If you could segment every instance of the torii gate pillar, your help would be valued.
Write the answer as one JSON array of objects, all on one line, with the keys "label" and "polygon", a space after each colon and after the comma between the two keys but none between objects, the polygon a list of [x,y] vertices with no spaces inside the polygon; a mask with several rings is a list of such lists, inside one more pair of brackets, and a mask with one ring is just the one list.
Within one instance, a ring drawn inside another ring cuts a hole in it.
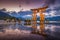
[{"label": "torii gate pillar", "polygon": [[45,15],[43,14],[46,10],[48,7],[47,5],[46,7],[38,8],[40,15],[40,33],[43,34],[44,34],[45,26],[44,25],[45,19]]},{"label": "torii gate pillar", "polygon": [[32,16],[33,16],[32,21],[32,27],[35,32],[37,28],[37,14],[36,16],[37,12],[37,9],[31,9],[33,13]]}]

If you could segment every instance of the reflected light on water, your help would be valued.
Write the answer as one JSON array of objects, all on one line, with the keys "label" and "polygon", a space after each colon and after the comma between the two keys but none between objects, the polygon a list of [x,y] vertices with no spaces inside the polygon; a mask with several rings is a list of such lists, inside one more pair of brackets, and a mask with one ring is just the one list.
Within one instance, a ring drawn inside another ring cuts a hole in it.
[{"label": "reflected light on water", "polygon": [[56,26],[55,25],[51,26],[53,25],[47,25],[45,28],[45,30],[49,30],[48,29],[51,31],[55,31]]},{"label": "reflected light on water", "polygon": [[[10,36],[8,37],[12,36],[16,36],[21,35],[19,36],[23,35],[26,36],[27,34],[31,34],[32,28],[31,30],[31,26],[28,26],[24,25],[26,26],[15,24],[17,25],[0,25],[0,37]],[[45,25],[44,23],[45,30],[47,34],[52,35],[55,37],[60,37],[60,25],[47,24]],[[39,32],[40,28],[41,25],[37,25],[37,29]],[[58,36],[58,34],[59,34],[59,35]]]},{"label": "reflected light on water", "polygon": [[0,32],[0,37],[7,36],[8,35],[12,35],[10,36],[17,35],[15,36],[19,35],[23,35],[27,33],[28,34],[30,34],[30,31],[23,30],[15,29],[16,30],[10,29],[5,29],[4,28],[5,32]]}]

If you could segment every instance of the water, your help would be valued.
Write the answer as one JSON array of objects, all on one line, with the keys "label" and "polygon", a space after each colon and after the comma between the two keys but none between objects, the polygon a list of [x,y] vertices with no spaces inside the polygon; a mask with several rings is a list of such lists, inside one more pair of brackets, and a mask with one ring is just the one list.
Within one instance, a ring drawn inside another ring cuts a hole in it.
[{"label": "water", "polygon": [[53,37],[57,39],[54,40],[59,39],[60,40],[60,24],[46,24],[45,28],[47,35],[53,36],[51,38]]},{"label": "water", "polygon": [[[32,25],[26,26],[28,25],[21,24],[15,23],[17,24],[0,24],[0,37],[6,36],[8,34],[16,35],[17,33],[17,35],[22,34],[22,35],[31,34],[31,32],[33,29],[32,30]],[[60,24],[44,24],[45,26],[45,33],[50,36],[52,36],[50,38],[54,37],[55,38],[60,39]],[[38,24],[38,28],[39,30],[39,26]],[[48,38],[47,37],[47,39],[48,39]]]}]

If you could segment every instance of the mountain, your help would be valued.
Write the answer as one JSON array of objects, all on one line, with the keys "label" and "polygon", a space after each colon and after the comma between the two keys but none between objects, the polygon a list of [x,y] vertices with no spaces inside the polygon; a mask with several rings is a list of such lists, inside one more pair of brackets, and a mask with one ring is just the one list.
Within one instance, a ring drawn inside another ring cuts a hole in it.
[{"label": "mountain", "polygon": [[[50,17],[45,17],[45,20],[48,21],[60,21],[60,16],[54,16]],[[22,17],[23,20],[27,20],[25,19],[31,20],[32,19],[32,15],[26,15]],[[40,18],[41,17],[37,16],[37,20],[40,20]]]},{"label": "mountain", "polygon": [[[11,15],[22,20],[26,20],[27,19],[31,20],[32,18],[32,11],[21,11],[17,13],[15,12],[14,11]],[[52,21],[60,21],[60,16],[51,16],[53,17],[49,16],[51,17],[45,17],[45,20]],[[37,20],[40,20],[40,18],[41,17],[37,16]],[[49,11],[50,11],[50,10],[49,9]]]},{"label": "mountain", "polygon": [[8,14],[2,11],[0,11],[0,20],[9,18],[12,17]]},{"label": "mountain", "polygon": [[32,15],[24,15],[26,16],[22,16],[24,20],[31,20],[32,19]]},{"label": "mountain", "polygon": [[21,11],[17,13],[21,15],[21,16],[28,15],[32,15],[32,11]]},{"label": "mountain", "polygon": [[60,21],[60,16],[52,16],[54,17],[49,17],[45,18],[45,20],[54,21]]},{"label": "mountain", "polygon": [[32,11],[21,11],[17,13],[15,12],[11,12],[11,14],[10,15],[17,18],[21,20],[32,19],[30,18],[32,17],[27,15],[32,15]]},{"label": "mountain", "polygon": [[10,15],[14,17],[20,17],[20,14],[16,13],[18,12],[12,11],[14,12],[10,12],[9,16]]}]

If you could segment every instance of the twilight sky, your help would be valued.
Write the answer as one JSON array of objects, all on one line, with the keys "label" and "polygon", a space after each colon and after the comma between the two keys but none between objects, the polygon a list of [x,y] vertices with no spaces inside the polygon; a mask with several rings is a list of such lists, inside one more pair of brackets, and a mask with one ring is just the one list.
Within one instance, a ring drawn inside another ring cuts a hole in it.
[{"label": "twilight sky", "polygon": [[[9,11],[18,11],[23,8],[23,10],[29,10],[33,8],[38,8],[43,6],[48,5],[49,7],[60,6],[60,0],[0,0],[0,9],[5,8]],[[21,5],[21,8],[19,8],[19,5]]]}]

